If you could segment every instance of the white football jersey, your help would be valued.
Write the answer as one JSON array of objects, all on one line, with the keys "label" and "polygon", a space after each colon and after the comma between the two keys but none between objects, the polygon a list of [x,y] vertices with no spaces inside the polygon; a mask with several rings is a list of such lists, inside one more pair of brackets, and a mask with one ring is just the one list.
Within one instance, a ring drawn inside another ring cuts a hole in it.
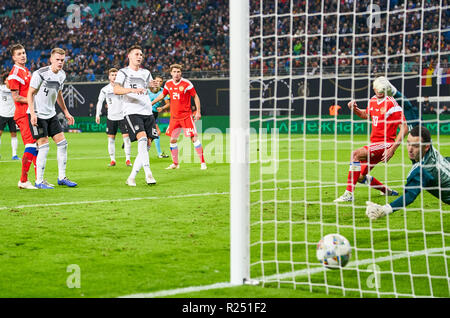
[{"label": "white football jersey", "polygon": [[[116,77],[115,82],[121,85],[125,88],[143,88],[147,90],[150,81],[153,80],[151,73],[148,70],[141,68],[137,71],[135,71],[128,67],[119,70]],[[149,97],[147,93],[141,94],[130,93],[123,95],[123,114],[124,116],[132,114],[148,115],[152,115],[152,111],[151,102]]]},{"label": "white football jersey", "polygon": [[48,119],[56,115],[55,104],[59,91],[62,91],[66,77],[65,72],[61,70],[55,73],[51,70],[50,65],[36,70],[33,74],[30,82],[30,86],[38,90],[34,98],[34,106],[37,117],[41,119]]},{"label": "white football jersey", "polygon": [[0,116],[3,117],[14,117],[15,107],[11,92],[6,86],[7,85],[0,85]]},{"label": "white football jersey", "polygon": [[123,99],[123,95],[115,95],[113,91],[113,87],[111,83],[102,88],[99,95],[96,110],[96,117],[99,117],[101,112],[102,107],[105,100],[108,106],[107,118],[110,120],[120,120],[124,118],[122,106]]}]

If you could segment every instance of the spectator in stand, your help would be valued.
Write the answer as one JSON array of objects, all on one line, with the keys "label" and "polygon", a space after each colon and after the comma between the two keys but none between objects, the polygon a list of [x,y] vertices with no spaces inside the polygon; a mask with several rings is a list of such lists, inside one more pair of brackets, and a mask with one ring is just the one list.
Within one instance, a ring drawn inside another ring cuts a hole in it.
[{"label": "spectator in stand", "polygon": [[436,115],[437,113],[437,112],[434,106],[432,105],[430,105],[429,108],[428,107],[426,111],[424,111],[424,114],[432,114]]},{"label": "spectator in stand", "polygon": [[[201,71],[212,70],[215,77],[218,72],[228,71],[229,41],[229,23],[228,0],[190,0],[165,1],[138,0],[136,8],[122,7],[120,0],[113,0],[109,11],[102,9],[96,14],[89,5],[92,1],[78,0],[73,3],[80,5],[82,15],[80,28],[67,29],[66,23],[68,0],[52,1],[10,0],[0,6],[3,11],[14,10],[13,16],[0,16],[0,73],[11,68],[7,47],[16,42],[27,43],[26,49],[29,54],[30,69],[35,70],[48,64],[49,49],[62,46],[68,54],[65,69],[68,76],[77,80],[92,80],[92,75],[87,79],[85,70],[92,69],[94,75],[103,74],[112,66],[125,65],[126,48],[132,43],[138,43],[143,46],[144,64],[151,72],[161,73],[165,66],[181,61],[186,67],[184,73],[202,77]],[[296,0],[286,1],[265,1],[251,0],[250,14],[281,14],[290,12],[291,8],[296,15],[293,19],[293,31],[289,18],[280,17],[276,26],[275,19],[268,17],[262,26],[258,19],[252,19],[251,36],[275,34],[283,35],[294,34],[293,44],[280,38],[279,43],[269,37],[262,39],[254,38],[250,51],[252,57],[275,55],[327,55],[327,59],[320,72],[335,72],[336,63],[352,64],[352,58],[338,59],[334,58],[339,49],[344,56],[359,56],[358,67],[367,66],[370,56],[379,56],[383,58],[372,59],[370,71],[391,71],[389,64],[403,65],[405,72],[421,72],[420,65],[429,65],[433,56],[426,56],[422,62],[413,55],[405,59],[388,57],[409,54],[448,52],[450,48],[450,32],[439,32],[439,30],[448,30],[450,18],[449,10],[431,9],[421,13],[422,2],[417,0],[383,2],[378,3],[382,11],[396,11],[381,17],[381,27],[373,30],[372,37],[364,15],[352,15],[356,6],[356,13],[365,12],[371,1],[341,0],[339,6],[341,14],[337,20],[334,15],[305,17],[304,13],[320,13],[322,9],[328,14],[338,11],[337,1],[312,1]],[[262,68],[268,74],[274,74],[273,61],[266,59],[251,63],[251,70],[257,73]],[[450,84],[450,68],[441,65],[444,83]],[[313,69],[313,58],[302,62],[305,69]],[[424,1],[426,9],[440,4],[435,1]],[[422,27],[426,31],[437,30],[421,35],[420,31]],[[448,6],[450,1],[444,0],[442,6]],[[37,56],[31,56],[31,52],[36,52]],[[348,71],[348,66],[340,69]],[[304,35],[309,35],[307,42]],[[426,74],[430,69],[426,66]],[[438,12],[442,12],[440,19]],[[336,32],[341,36],[334,36]]]},{"label": "spectator in stand", "polygon": [[447,105],[443,105],[441,111],[440,109],[440,113],[441,115],[446,114],[450,114],[450,110],[448,109]]}]

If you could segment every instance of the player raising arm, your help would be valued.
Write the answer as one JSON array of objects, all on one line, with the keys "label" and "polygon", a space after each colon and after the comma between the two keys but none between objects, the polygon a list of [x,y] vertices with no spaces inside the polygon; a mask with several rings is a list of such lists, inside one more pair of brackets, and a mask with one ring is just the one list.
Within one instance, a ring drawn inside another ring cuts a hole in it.
[{"label": "player raising arm", "polygon": [[[390,189],[368,173],[372,169],[381,161],[388,162],[392,157],[404,138],[408,132],[408,128],[403,113],[402,109],[392,97],[386,94],[391,88],[389,81],[383,77],[379,77],[374,80],[373,87],[376,96],[372,97],[366,110],[361,110],[354,101],[348,102],[348,107],[358,116],[363,119],[371,118],[372,124],[372,130],[370,138],[370,144],[352,152],[346,190],[342,196],[334,200],[334,202],[340,202],[353,201],[353,194],[354,188],[357,182],[364,183],[379,190],[385,195],[391,196],[399,193]],[[401,130],[396,135],[398,126]]]},{"label": "player raising arm", "polygon": [[35,186],[40,189],[53,189],[53,187],[43,182],[46,163],[49,150],[49,142],[48,137],[52,137],[57,146],[58,179],[56,184],[74,187],[78,184],[66,178],[67,151],[68,144],[66,140],[60,123],[57,117],[55,107],[55,102],[57,102],[64,114],[70,126],[74,124],[74,119],[67,109],[62,94],[63,85],[66,77],[65,73],[62,69],[64,64],[65,56],[65,51],[60,48],[55,48],[51,51],[50,60],[51,65],[41,68],[33,73],[30,84],[27,97],[29,107],[31,128],[33,136],[37,141],[39,151],[37,158],[37,173]]},{"label": "player raising arm", "polygon": [[131,141],[129,137],[128,130],[123,114],[122,103],[122,95],[115,95],[113,91],[114,82],[118,71],[115,67],[108,70],[108,75],[110,83],[102,88],[99,95],[96,110],[96,123],[100,124],[100,114],[104,101],[106,100],[108,106],[107,119],[107,125],[106,132],[108,139],[108,151],[111,159],[109,166],[116,166],[115,155],[115,137],[119,128],[122,134],[126,159],[126,166],[132,166],[130,158],[131,154]]},{"label": "player raising arm", "polygon": [[132,170],[125,184],[131,186],[136,186],[135,177],[142,167],[145,173],[146,183],[150,185],[157,183],[151,172],[148,152],[150,148],[152,140],[158,138],[156,127],[156,123],[152,113],[150,100],[147,94],[147,88],[152,80],[153,81],[151,73],[147,69],[141,68],[143,57],[142,48],[137,45],[133,45],[128,50],[128,57],[129,63],[128,67],[120,69],[116,77],[114,85],[114,94],[119,95],[123,95],[123,113],[127,123],[131,140],[138,140],[138,154],[133,164]]},{"label": "player raising arm", "polygon": [[[166,131],[166,135],[170,136],[170,146],[173,163],[167,169],[179,169],[177,140],[180,133],[180,129],[183,129],[186,137],[190,137],[201,162],[201,169],[206,171],[207,167],[204,158],[202,146],[200,140],[198,140],[196,128],[194,121],[200,120],[201,116],[200,99],[193,85],[189,80],[182,78],[182,66],[178,64],[174,64],[169,67],[172,79],[167,81],[162,92],[157,98],[152,101],[152,106],[165,98],[166,94],[170,96],[170,101],[171,115],[168,129]],[[191,97],[193,97],[195,102],[196,110],[193,119],[191,107]]]},{"label": "player raising arm", "polygon": [[450,204],[450,162],[445,158],[432,146],[430,132],[425,127],[417,125],[411,130],[407,140],[407,145],[408,155],[413,163],[411,170],[408,175],[406,184],[404,188],[404,194],[391,203],[383,206],[367,201],[366,215],[373,220],[377,219],[409,205],[414,201],[423,189],[427,190],[431,194],[441,200],[446,204]]}]

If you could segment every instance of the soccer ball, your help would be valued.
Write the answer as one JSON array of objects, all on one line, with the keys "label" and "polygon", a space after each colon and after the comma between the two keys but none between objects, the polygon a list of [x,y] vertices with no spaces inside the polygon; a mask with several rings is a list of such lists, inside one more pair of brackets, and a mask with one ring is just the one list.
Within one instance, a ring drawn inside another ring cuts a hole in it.
[{"label": "soccer ball", "polygon": [[347,264],[351,257],[351,247],[349,241],[343,236],[339,234],[328,234],[321,239],[318,244],[316,254],[317,258],[326,268],[335,269],[343,267]]}]

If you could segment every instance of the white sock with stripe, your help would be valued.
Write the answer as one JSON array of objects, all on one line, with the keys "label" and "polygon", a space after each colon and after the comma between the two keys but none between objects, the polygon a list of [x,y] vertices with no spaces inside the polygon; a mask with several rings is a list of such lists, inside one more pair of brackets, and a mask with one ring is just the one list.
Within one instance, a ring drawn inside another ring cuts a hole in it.
[{"label": "white sock with stripe", "polygon": [[126,160],[130,160],[131,152],[131,141],[129,137],[125,137],[123,138],[124,146],[124,150],[126,158]]},{"label": "white sock with stripe", "polygon": [[67,150],[68,144],[66,140],[67,139],[65,139],[57,143],[57,153],[58,173],[58,179],[61,180],[65,178],[66,176],[67,154]]},{"label": "white sock with stripe", "polygon": [[46,163],[47,158],[49,150],[49,143],[45,143],[47,144],[43,144],[38,147],[38,152],[36,160],[36,183],[39,184],[43,182]]},{"label": "white sock with stripe", "polygon": [[12,152],[12,156],[17,156],[18,141],[17,137],[11,137],[11,144]]},{"label": "white sock with stripe", "polygon": [[108,150],[110,157],[111,161],[115,161],[115,139],[110,137],[108,137]]},{"label": "white sock with stripe", "polygon": [[142,164],[145,174],[146,178],[152,174],[150,168],[149,157],[148,150],[149,152],[148,142],[148,138],[144,137],[138,140],[138,152],[141,157]]}]

